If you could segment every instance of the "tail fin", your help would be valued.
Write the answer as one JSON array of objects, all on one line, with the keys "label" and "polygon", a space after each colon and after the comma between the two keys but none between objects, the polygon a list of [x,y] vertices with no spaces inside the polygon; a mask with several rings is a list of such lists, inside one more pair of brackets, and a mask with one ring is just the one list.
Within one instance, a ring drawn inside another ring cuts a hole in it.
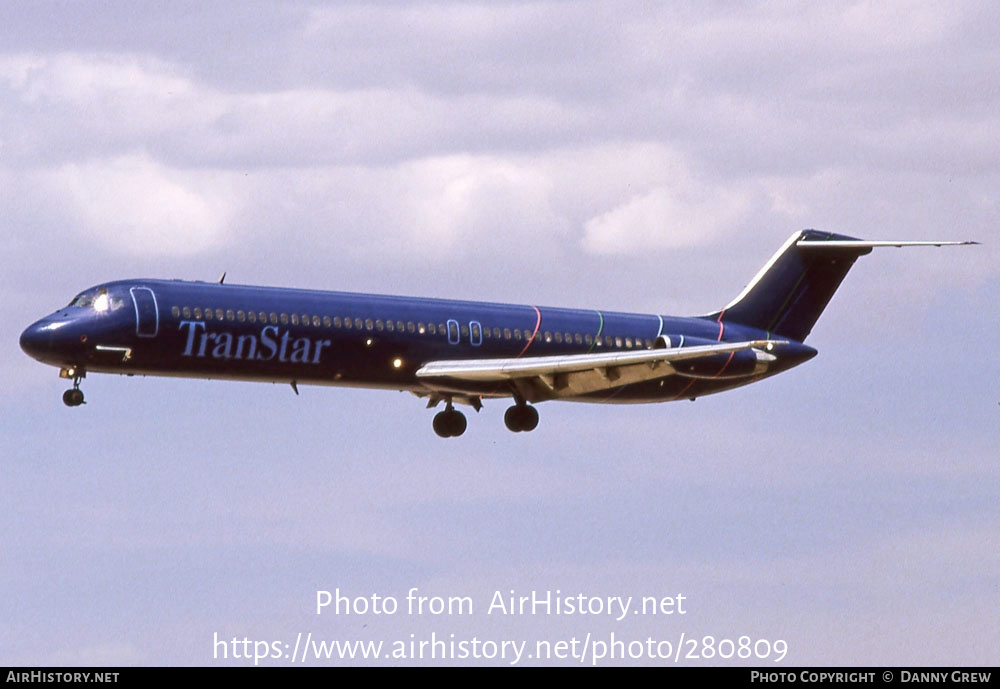
[{"label": "tail fin", "polygon": [[817,230],[803,230],[792,235],[736,299],[721,311],[711,315],[716,319],[734,322],[766,331],[769,336],[776,334],[803,342],[857,258],[871,252],[873,248],[885,246],[899,246],[972,244],[976,242],[917,242],[867,241]]}]

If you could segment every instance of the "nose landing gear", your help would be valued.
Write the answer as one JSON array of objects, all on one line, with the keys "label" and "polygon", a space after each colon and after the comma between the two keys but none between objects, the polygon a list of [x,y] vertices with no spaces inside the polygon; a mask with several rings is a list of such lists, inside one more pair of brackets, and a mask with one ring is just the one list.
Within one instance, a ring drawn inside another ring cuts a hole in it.
[{"label": "nose landing gear", "polygon": [[84,402],[84,394],[79,388],[75,387],[72,389],[66,390],[63,395],[63,401],[66,406],[72,407],[81,406]]},{"label": "nose landing gear", "polygon": [[65,391],[62,398],[65,405],[69,407],[75,407],[84,404],[84,393],[79,388],[81,379],[85,374],[81,371],[71,368],[69,369],[64,369],[60,371],[60,376],[67,378],[72,377],[73,381],[73,388]]}]

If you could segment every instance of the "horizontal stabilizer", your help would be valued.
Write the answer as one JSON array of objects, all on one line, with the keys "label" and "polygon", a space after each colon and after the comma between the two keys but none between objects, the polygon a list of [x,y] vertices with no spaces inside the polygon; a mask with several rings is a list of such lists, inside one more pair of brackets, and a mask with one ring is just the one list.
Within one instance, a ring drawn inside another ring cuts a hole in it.
[{"label": "horizontal stabilizer", "polygon": [[803,239],[796,242],[796,247],[812,249],[859,249],[889,247],[934,246],[938,247],[945,246],[978,245],[977,241],[889,241],[885,240],[877,241],[851,240],[825,240]]}]

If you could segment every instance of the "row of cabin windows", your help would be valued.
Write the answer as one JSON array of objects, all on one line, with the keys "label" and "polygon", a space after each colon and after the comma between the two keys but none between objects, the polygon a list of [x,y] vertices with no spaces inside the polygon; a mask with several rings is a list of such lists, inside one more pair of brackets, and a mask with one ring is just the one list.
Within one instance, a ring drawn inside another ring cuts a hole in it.
[{"label": "row of cabin windows", "polygon": [[[214,320],[225,321],[319,327],[362,330],[447,335],[446,324],[439,324],[397,320],[365,319],[354,317],[326,316],[249,311],[217,308],[183,307],[173,306],[170,313],[176,318]],[[652,347],[654,342],[649,338],[583,335],[579,333],[543,331],[536,334],[535,339],[559,343],[631,348]],[[531,339],[533,330],[480,326],[477,322],[474,327],[481,332],[481,339],[527,341]],[[468,338],[470,334],[469,325],[460,325],[461,338]]]}]

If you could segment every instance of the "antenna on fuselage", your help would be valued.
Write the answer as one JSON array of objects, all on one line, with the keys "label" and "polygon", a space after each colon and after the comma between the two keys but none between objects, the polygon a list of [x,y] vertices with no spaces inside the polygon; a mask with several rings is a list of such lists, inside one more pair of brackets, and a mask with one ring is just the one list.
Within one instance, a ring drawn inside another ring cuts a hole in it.
[{"label": "antenna on fuselage", "polygon": [[227,273],[225,270],[221,275],[218,281],[218,284],[223,284]]}]

